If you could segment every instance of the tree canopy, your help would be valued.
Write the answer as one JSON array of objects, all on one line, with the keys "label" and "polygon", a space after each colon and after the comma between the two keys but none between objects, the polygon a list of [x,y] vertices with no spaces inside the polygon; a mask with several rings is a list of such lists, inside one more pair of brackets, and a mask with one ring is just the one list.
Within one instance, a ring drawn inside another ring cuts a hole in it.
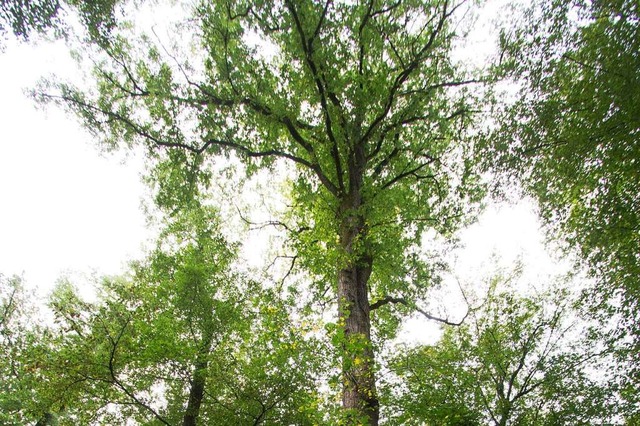
[{"label": "tree canopy", "polygon": [[[162,28],[135,19],[136,5],[110,1],[64,3],[85,25],[78,59],[92,70],[85,84],[50,78],[33,92],[38,101],[60,105],[75,115],[104,148],[144,150],[154,199],[152,210],[161,229],[154,249],[122,276],[102,279],[96,301],[82,299],[71,282],[62,281],[51,296],[49,307],[57,323],[54,327],[22,326],[19,280],[3,280],[2,350],[12,355],[0,364],[16,397],[0,399],[12,423],[65,424],[414,424],[533,424],[630,422],[637,413],[637,393],[618,370],[608,386],[589,370],[595,361],[636,373],[627,331],[637,332],[638,221],[637,212],[638,6],[626,1],[586,3],[543,2],[529,10],[522,24],[502,33],[500,60],[475,70],[455,58],[473,4],[446,0],[284,1],[191,1]],[[609,307],[625,327],[593,323],[577,341],[566,336],[578,314],[565,293],[519,296],[514,288],[490,294],[483,304],[474,305],[461,285],[463,309],[457,317],[429,312],[431,292],[443,285],[443,264],[428,251],[434,235],[451,242],[456,231],[476,218],[486,193],[486,170],[493,172],[498,187],[513,177],[526,192],[536,197],[553,236],[577,247],[599,281]],[[228,228],[222,210],[252,224],[251,214],[217,194],[229,181],[231,163],[242,180],[267,176],[273,190],[282,192],[283,206],[264,225],[280,230],[283,243],[271,253],[292,260],[280,279],[245,268],[237,254],[246,237],[241,229]],[[0,21],[20,36],[66,24],[57,21],[62,5],[56,1],[23,8],[17,1],[3,3]],[[447,327],[438,345],[413,347],[389,356],[402,321],[414,313]],[[494,97],[494,83],[507,76],[523,89],[513,103]],[[483,135],[484,118],[495,118],[491,136]],[[494,104],[502,113],[496,118],[481,114]]]}]

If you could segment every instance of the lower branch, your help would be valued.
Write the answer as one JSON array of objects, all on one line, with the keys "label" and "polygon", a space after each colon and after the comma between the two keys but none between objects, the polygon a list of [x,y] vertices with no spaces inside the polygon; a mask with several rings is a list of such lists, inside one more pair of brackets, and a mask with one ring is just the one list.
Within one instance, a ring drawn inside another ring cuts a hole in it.
[{"label": "lower branch", "polygon": [[458,326],[462,325],[472,310],[468,308],[466,313],[460,321],[454,322],[446,318],[441,318],[433,315],[417,307],[404,298],[400,298],[388,296],[377,301],[370,305],[370,310],[374,310],[388,304],[392,303],[397,304],[401,304],[412,309],[421,314],[428,319],[441,323],[452,326]]}]

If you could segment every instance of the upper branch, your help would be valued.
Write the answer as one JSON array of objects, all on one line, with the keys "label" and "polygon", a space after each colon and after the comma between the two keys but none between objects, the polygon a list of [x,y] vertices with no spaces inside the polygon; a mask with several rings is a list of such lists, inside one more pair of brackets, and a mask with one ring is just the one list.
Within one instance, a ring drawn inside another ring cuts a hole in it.
[{"label": "upper branch", "polygon": [[286,4],[293,18],[305,58],[305,62],[310,71],[319,95],[321,107],[323,114],[327,135],[332,145],[331,152],[336,170],[338,185],[341,191],[344,192],[344,183],[342,163],[340,158],[337,139],[333,130],[333,122],[328,104],[329,97],[334,106],[339,106],[339,102],[335,94],[328,93],[329,92],[325,79],[321,77],[318,67],[313,56],[313,42],[320,30],[321,25],[324,20],[330,1],[327,1],[320,20],[313,37],[308,39],[303,28],[302,23],[294,4],[291,0],[287,0]]},{"label": "upper branch", "polygon": [[367,141],[382,122],[388,115],[397,98],[398,92],[403,85],[412,74],[418,69],[420,65],[426,58],[425,54],[434,44],[437,37],[441,32],[447,19],[451,16],[452,11],[448,11],[448,2],[445,0],[441,16],[426,42],[419,51],[415,54],[413,59],[409,62],[395,78],[392,84],[383,109],[375,118],[368,127],[363,137],[363,141]]}]

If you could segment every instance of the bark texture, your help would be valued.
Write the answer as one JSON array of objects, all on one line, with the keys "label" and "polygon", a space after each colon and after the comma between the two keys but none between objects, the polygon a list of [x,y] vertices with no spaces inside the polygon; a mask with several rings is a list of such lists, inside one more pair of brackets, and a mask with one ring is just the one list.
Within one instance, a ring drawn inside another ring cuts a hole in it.
[{"label": "bark texture", "polygon": [[342,200],[339,213],[341,219],[340,240],[348,264],[338,272],[338,281],[339,319],[344,328],[343,377],[343,407],[350,413],[364,414],[370,426],[377,426],[379,421],[379,403],[376,392],[373,348],[371,342],[371,326],[368,282],[372,271],[373,259],[366,246],[366,225],[361,210],[363,203],[361,191],[364,165],[364,158],[356,153],[349,165],[350,186],[348,195]]},{"label": "bark texture", "polygon": [[343,408],[365,414],[368,418],[370,425],[374,426],[378,424],[379,414],[379,403],[376,394],[373,351],[371,344],[371,331],[367,284],[371,271],[371,262],[363,258],[363,264],[340,270],[338,281],[338,293],[340,300],[340,317],[344,324],[345,344],[344,363],[344,371]]}]

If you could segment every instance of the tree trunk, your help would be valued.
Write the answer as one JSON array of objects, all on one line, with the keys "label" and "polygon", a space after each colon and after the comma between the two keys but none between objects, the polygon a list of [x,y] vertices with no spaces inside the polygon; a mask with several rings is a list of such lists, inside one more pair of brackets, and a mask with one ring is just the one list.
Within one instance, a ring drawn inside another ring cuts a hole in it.
[{"label": "tree trunk", "polygon": [[198,353],[194,366],[193,374],[189,394],[188,402],[183,419],[183,426],[196,426],[203,399],[207,376],[209,350],[211,346],[211,340],[205,345],[205,349]]},{"label": "tree trunk", "polygon": [[364,220],[358,212],[361,202],[359,193],[355,192],[344,200],[341,207],[342,226],[340,232],[340,241],[348,261],[347,266],[338,271],[339,322],[344,327],[343,360],[343,407],[347,412],[351,422],[359,424],[365,419],[370,426],[377,426],[379,419],[379,404],[376,393],[373,348],[371,342],[371,328],[368,283],[372,269],[372,259],[363,245],[366,235]]},{"label": "tree trunk", "polygon": [[367,284],[371,271],[371,262],[364,259],[364,263],[340,270],[338,280],[338,294],[340,301],[340,320],[344,325],[344,334],[345,340],[343,358],[343,407],[348,410],[357,413],[358,417],[365,416],[371,426],[378,426],[379,406],[375,387],[374,358],[371,342],[370,323],[370,315]]}]

